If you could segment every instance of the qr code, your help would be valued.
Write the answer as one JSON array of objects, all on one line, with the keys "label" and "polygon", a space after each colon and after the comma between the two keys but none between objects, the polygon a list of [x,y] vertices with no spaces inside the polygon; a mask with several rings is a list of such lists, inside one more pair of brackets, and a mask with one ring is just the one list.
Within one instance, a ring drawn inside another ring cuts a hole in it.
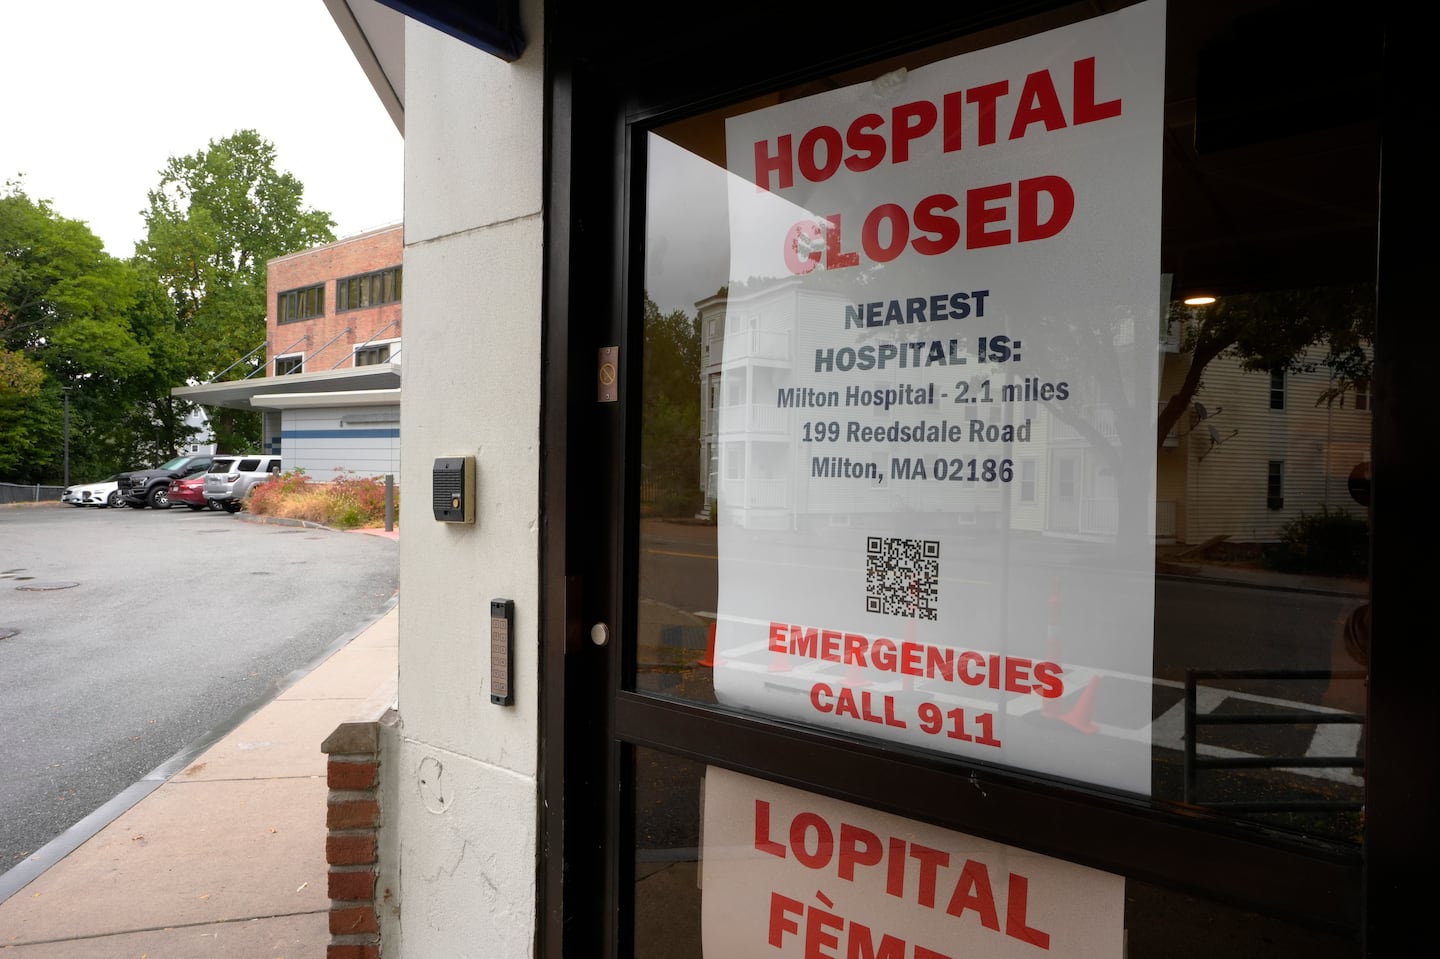
[{"label": "qr code", "polygon": [[938,591],[940,546],[939,541],[869,536],[866,543],[866,611],[932,621],[938,619]]}]

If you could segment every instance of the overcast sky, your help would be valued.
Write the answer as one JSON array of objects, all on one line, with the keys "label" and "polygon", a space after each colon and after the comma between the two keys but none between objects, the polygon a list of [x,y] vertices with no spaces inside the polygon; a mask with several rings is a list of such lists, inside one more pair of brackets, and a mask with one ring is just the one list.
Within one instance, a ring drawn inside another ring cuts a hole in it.
[{"label": "overcast sky", "polygon": [[128,258],[145,232],[141,213],[168,157],[195,153],[241,129],[252,128],[276,147],[278,169],[295,175],[305,185],[304,204],[332,214],[339,238],[403,220],[403,142],[321,0],[63,0],[59,2],[0,1],[0,35],[6,91],[0,105],[0,185],[22,173],[25,191],[33,200],[49,199],[58,214],[86,222],[112,255]]}]

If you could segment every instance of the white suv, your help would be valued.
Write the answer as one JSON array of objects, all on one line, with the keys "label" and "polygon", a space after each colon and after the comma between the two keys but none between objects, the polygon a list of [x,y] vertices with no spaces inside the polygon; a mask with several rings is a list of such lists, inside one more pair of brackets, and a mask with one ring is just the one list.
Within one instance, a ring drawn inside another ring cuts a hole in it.
[{"label": "white suv", "polygon": [[267,455],[217,457],[204,477],[204,495],[213,508],[222,508],[231,512],[239,511],[245,497],[253,486],[281,472],[282,468],[280,455]]}]

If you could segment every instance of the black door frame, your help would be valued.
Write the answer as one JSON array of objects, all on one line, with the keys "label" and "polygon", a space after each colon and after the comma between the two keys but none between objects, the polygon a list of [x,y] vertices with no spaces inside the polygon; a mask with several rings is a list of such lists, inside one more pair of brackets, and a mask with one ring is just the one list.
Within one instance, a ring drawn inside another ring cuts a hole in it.
[{"label": "black door frame", "polygon": [[[539,955],[551,958],[624,954],[621,899],[630,868],[623,761],[629,747],[650,746],[1250,908],[1361,935],[1368,956],[1401,955],[1419,934],[1408,906],[1416,889],[1432,889],[1440,799],[1440,715],[1425,679],[1440,674],[1440,652],[1427,636],[1380,650],[1370,663],[1366,842],[1354,853],[1225,819],[1028,777],[1012,770],[967,763],[985,793],[953,790],[955,765],[897,749],[881,750],[777,722],[735,718],[623,691],[623,642],[594,645],[589,627],[605,622],[617,639],[627,631],[624,585],[636,575],[627,517],[635,516],[635,495],[625,482],[625,464],[635,457],[639,356],[635,332],[624,316],[644,258],[629,256],[640,206],[629,185],[644,182],[643,158],[634,151],[630,124],[663,116],[679,103],[692,111],[742,90],[783,85],[792,76],[738,65],[684,70],[694,52],[673,49],[682,37],[724,47],[727,29],[748,19],[732,4],[692,30],[646,14],[552,0],[547,6],[546,282],[542,561],[543,633]],[[1418,27],[1410,13],[1387,9],[1380,235],[1378,257],[1379,317],[1373,390],[1372,590],[1375,632],[1402,636],[1428,621],[1416,511],[1426,505],[1418,458],[1434,337],[1421,297],[1417,237],[1425,237],[1421,139]],[[897,35],[863,52],[836,25],[819,25],[808,49],[837,51],[830,63],[805,65],[807,74],[924,42],[931,36]],[[594,390],[597,349],[621,345],[621,403],[598,404]],[[952,35],[1057,4],[996,3],[960,22],[934,24],[933,35]],[[785,38],[754,36],[745,63],[781,63]]]}]

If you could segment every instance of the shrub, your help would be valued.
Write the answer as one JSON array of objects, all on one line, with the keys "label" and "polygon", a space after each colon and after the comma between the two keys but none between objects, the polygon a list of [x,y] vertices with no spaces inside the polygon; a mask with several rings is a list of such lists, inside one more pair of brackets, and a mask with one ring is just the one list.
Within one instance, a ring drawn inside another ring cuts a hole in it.
[{"label": "shrub", "polygon": [[[294,470],[283,474],[253,488],[246,504],[250,512],[313,522],[339,529],[382,526],[385,514],[385,483],[380,477],[360,477],[343,472],[331,483],[317,483],[305,477],[302,470]],[[396,497],[398,514],[398,487]]]},{"label": "shrub", "polygon": [[1267,558],[1273,568],[1290,572],[1364,576],[1368,570],[1368,525],[1365,519],[1353,515],[1343,509],[1330,510],[1323,508],[1318,514],[1302,513],[1300,517],[1285,524],[1281,530],[1281,542],[1271,549]]}]

